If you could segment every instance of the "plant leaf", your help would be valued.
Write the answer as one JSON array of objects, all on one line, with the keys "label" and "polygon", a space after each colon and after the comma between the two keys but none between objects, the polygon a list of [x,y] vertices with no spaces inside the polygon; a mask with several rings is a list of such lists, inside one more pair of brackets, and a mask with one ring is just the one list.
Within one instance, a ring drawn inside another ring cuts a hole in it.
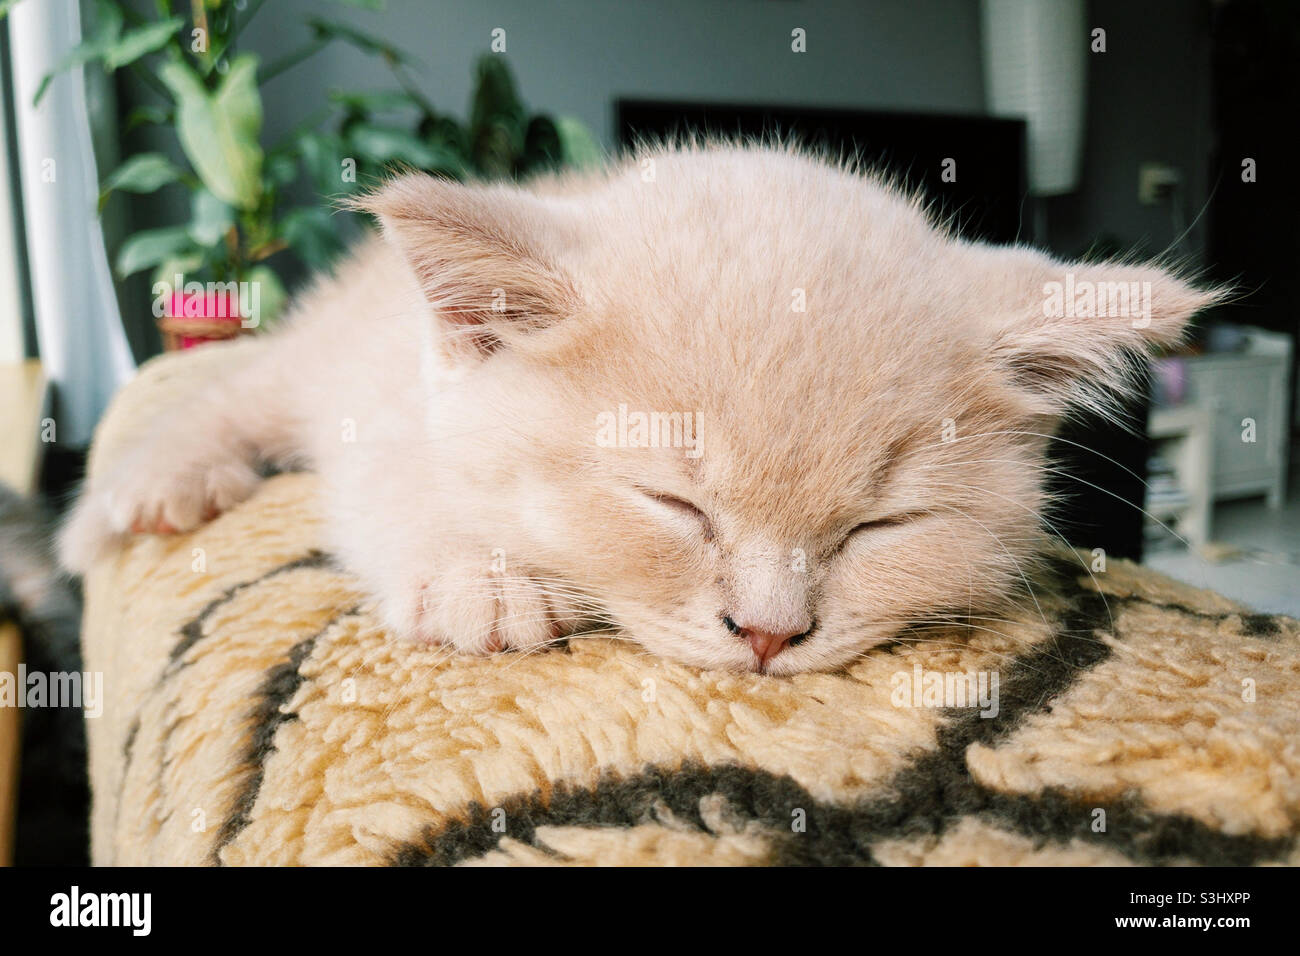
[{"label": "plant leaf", "polygon": [[42,78],[33,98],[33,106],[38,105],[55,77],[69,70],[103,56],[108,48],[116,42],[121,32],[124,20],[122,12],[108,0],[99,0],[96,5],[95,32],[61,58],[51,71]]},{"label": "plant leaf", "polygon": [[527,174],[559,167],[563,161],[563,149],[557,126],[549,117],[539,114],[532,117],[527,126],[523,153],[517,166],[516,173]]},{"label": "plant leaf", "polygon": [[[257,315],[257,327],[263,327],[274,324],[284,311],[288,296],[277,274],[268,266],[264,264],[252,267],[243,278],[252,285],[252,295],[256,295]],[[251,308],[252,302],[241,303],[242,308]]]},{"label": "plant leaf", "polygon": [[470,153],[473,163],[480,173],[493,178],[513,175],[517,160],[525,151],[527,113],[517,93],[513,77],[504,58],[496,54],[483,54],[476,64],[476,82],[471,104],[469,128]]},{"label": "plant leaf", "polygon": [[183,172],[161,153],[152,152],[139,154],[127,160],[108,176],[102,185],[98,205],[101,212],[112,190],[122,190],[138,193],[149,193],[180,178]]},{"label": "plant leaf", "polygon": [[191,239],[199,246],[211,246],[220,242],[229,228],[235,221],[235,214],[231,206],[221,200],[205,188],[199,188],[193,194],[191,202],[191,217],[188,229]]},{"label": "plant leaf", "polygon": [[373,112],[387,112],[411,108],[420,108],[420,102],[406,90],[380,90],[357,92],[334,90],[329,94],[331,100],[348,110],[366,113]]},{"label": "plant leaf", "polygon": [[165,45],[186,22],[183,17],[174,17],[169,19],[146,24],[128,31],[107,47],[104,53],[105,67],[111,71],[130,64],[146,54],[156,51]]},{"label": "plant leaf", "polygon": [[459,157],[462,165],[468,157],[468,136],[464,127],[453,117],[442,115],[426,115],[418,126],[418,135],[433,147],[447,150]]},{"label": "plant leaf", "polygon": [[195,251],[164,259],[154,270],[150,277],[151,287],[160,283],[165,283],[175,291],[182,291],[177,288],[176,277],[180,274],[183,282],[187,276],[201,268],[205,259],[201,252]]},{"label": "plant leaf", "polygon": [[405,163],[418,168],[428,169],[436,165],[440,158],[433,148],[428,145],[407,129],[361,122],[352,126],[348,138],[349,145],[358,155],[372,163],[383,165],[394,162]]},{"label": "plant leaf", "polygon": [[335,137],[315,132],[307,132],[298,139],[298,150],[302,165],[316,191],[322,196],[329,197],[336,195],[343,191],[341,144]]},{"label": "plant leaf", "polygon": [[464,180],[467,176],[466,162],[462,153],[451,147],[433,141],[426,144],[434,157],[434,161],[423,167],[425,171],[446,176],[458,180]]},{"label": "plant leaf", "polygon": [[197,75],[181,61],[168,61],[160,70],[161,78],[171,91],[176,102],[178,135],[187,157],[209,190],[220,199],[240,209],[254,209],[257,205],[262,191],[261,168],[263,156],[258,140],[262,121],[262,104],[256,81],[257,58],[248,53],[235,58],[215,93],[209,95]]},{"label": "plant leaf", "polygon": [[554,120],[561,144],[563,161],[566,165],[578,168],[596,167],[604,162],[605,155],[602,147],[589,128],[578,119],[568,116],[559,116]]},{"label": "plant leaf", "polygon": [[471,157],[477,172],[489,178],[502,178],[513,175],[517,159],[522,153],[523,145],[511,124],[498,120],[493,120],[479,126],[473,139]]},{"label": "plant leaf", "polygon": [[415,62],[413,57],[382,38],[343,23],[319,17],[309,17],[307,23],[319,37],[339,39],[372,54],[379,55],[390,64],[411,64]]},{"label": "plant leaf", "polygon": [[297,177],[298,165],[293,156],[282,151],[267,154],[262,167],[267,181],[273,189],[280,189],[292,183]]},{"label": "plant leaf", "polygon": [[173,226],[137,232],[121,246],[116,259],[116,267],[119,277],[123,278],[193,250],[193,244],[186,226]]},{"label": "plant leaf", "polygon": [[476,81],[471,103],[470,120],[471,128],[494,119],[508,118],[522,128],[526,112],[518,94],[514,78],[504,57],[498,54],[482,54],[476,64]]},{"label": "plant leaf", "polygon": [[169,123],[171,119],[171,112],[154,106],[144,105],[133,108],[127,116],[124,123],[124,132],[130,132],[139,126],[147,123],[154,124],[160,124]]},{"label": "plant leaf", "polygon": [[285,216],[281,224],[281,233],[289,247],[309,268],[316,269],[327,267],[342,250],[343,246],[338,236],[338,227],[329,213],[321,207],[312,206],[294,209]]}]

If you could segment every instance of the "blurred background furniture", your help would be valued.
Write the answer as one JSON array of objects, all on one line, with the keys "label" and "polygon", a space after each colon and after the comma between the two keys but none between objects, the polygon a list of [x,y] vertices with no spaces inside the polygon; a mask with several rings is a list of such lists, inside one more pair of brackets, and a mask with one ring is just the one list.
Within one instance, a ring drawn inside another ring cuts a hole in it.
[{"label": "blurred background furniture", "polygon": [[1212,530],[1214,416],[1204,405],[1185,403],[1176,407],[1154,409],[1149,418],[1147,434],[1151,442],[1151,455],[1147,462],[1148,484],[1145,507],[1147,514],[1147,542],[1158,542],[1173,533],[1192,546],[1203,546],[1209,541]]},{"label": "blurred background furniture", "polygon": [[[24,362],[0,364],[0,408],[5,411],[0,417],[0,480],[24,495],[34,491],[41,460],[41,420],[47,411],[47,391],[45,379],[39,361],[29,360]],[[13,829],[17,803],[20,748],[20,709],[16,707],[0,707],[0,865],[7,866],[11,863],[14,843]],[[21,635],[15,622],[0,617],[0,673],[12,674],[16,680],[22,655]]]},{"label": "blurred background furniture", "polygon": [[1216,500],[1265,494],[1270,508],[1280,509],[1285,501],[1288,455],[1287,426],[1292,343],[1288,335],[1251,327],[1240,327],[1241,345],[1231,352],[1211,352],[1185,359],[1189,398],[1209,408],[1215,419],[1212,481]]}]

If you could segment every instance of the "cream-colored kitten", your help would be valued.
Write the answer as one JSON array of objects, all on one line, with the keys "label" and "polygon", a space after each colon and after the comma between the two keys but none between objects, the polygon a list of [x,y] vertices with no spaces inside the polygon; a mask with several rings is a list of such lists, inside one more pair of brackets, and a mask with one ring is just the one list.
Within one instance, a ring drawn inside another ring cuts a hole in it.
[{"label": "cream-colored kitten", "polygon": [[119,534],[187,530],[255,493],[259,460],[319,471],[336,553],[375,598],[394,634],[478,652],[541,646],[593,616],[611,621],[654,652],[700,666],[785,674],[840,666],[914,622],[995,605],[1016,589],[1041,546],[1042,457],[1047,435],[1070,407],[1097,405],[1132,380],[1132,356],[1178,339],[1189,317],[1216,297],[1154,267],[1061,263],[1033,250],[967,244],[934,227],[916,203],[871,179],[789,150],[720,146],[649,152],[605,173],[525,187],[458,185],[419,175],[403,176],[361,202],[384,226],[343,267],[302,295],[284,327],[262,339],[259,356],[232,379],[205,385],[182,415],[164,413],[127,460],[89,484],[60,540],[65,564],[80,571]]}]

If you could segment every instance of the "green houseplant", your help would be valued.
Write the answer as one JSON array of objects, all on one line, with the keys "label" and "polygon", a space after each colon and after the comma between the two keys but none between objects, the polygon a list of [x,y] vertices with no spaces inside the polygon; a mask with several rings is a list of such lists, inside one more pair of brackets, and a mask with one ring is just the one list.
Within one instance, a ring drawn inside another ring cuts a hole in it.
[{"label": "green houseplant", "polygon": [[[125,71],[137,78],[147,100],[135,104],[123,121],[125,131],[151,125],[175,140],[175,150],[137,152],[103,179],[100,207],[116,192],[147,194],[170,187],[188,191],[188,215],[182,221],[134,233],[118,250],[114,266],[120,278],[151,270],[155,283],[181,274],[188,280],[258,284],[262,319],[272,321],[284,302],[285,255],[312,269],[328,266],[342,247],[334,202],[399,165],[457,179],[522,177],[567,164],[586,164],[599,159],[599,149],[589,132],[575,120],[528,113],[503,56],[485,53],[478,62],[468,120],[463,122],[438,110],[413,83],[414,58],[387,41],[350,24],[319,16],[307,20],[312,36],[303,47],[264,65],[255,54],[241,51],[241,38],[267,0],[192,0],[187,4],[156,0],[152,17],[121,0],[97,0],[92,29],[43,82],[35,97],[38,105],[52,76],[80,65],[98,64],[110,73]],[[264,143],[261,85],[305,61],[332,43],[346,43],[380,59],[394,75],[395,88],[365,92],[333,90],[327,101],[277,142]],[[332,0],[336,4],[380,11],[383,0]],[[0,18],[18,1],[0,0]]]}]

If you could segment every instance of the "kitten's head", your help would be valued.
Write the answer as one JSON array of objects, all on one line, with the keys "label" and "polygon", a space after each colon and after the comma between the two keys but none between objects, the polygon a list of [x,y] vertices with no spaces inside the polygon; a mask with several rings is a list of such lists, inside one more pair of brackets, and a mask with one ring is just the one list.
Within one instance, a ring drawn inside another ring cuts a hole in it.
[{"label": "kitten's head", "polygon": [[1216,298],[1155,266],[1064,263],[1032,250],[968,244],[933,226],[916,202],[870,178],[791,151],[720,147],[650,152],[604,175],[532,188],[464,187],[415,176],[398,180],[365,202],[408,256],[433,306],[444,361],[457,371],[459,444],[451,454],[473,478],[461,488],[466,516],[484,530],[483,545],[513,550],[530,572],[564,580],[599,602],[610,617],[655,653],[698,665],[781,674],[840,666],[909,625],[995,605],[1022,584],[1042,540],[1043,446],[1064,415],[1083,406],[1101,410],[1134,382],[1134,357],[1178,340],[1190,316]]}]

